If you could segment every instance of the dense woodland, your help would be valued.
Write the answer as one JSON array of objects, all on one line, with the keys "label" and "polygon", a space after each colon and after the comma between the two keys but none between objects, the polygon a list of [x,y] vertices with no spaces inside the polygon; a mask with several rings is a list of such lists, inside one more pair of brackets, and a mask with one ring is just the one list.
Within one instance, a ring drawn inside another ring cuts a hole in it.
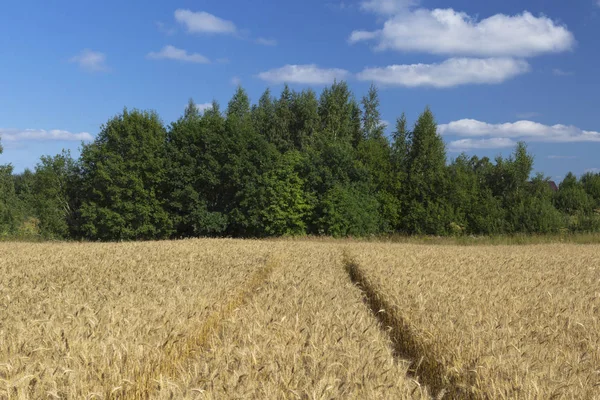
[{"label": "dense woodland", "polygon": [[569,173],[555,193],[543,175],[532,176],[533,158],[521,142],[510,157],[482,158],[461,155],[449,161],[432,111],[427,107],[412,126],[403,115],[397,119],[391,138],[386,137],[380,117],[378,94],[374,86],[359,102],[343,81],[324,89],[320,96],[310,90],[295,92],[286,87],[277,98],[268,89],[253,106],[244,90],[239,87],[223,113],[216,101],[211,108],[200,113],[191,99],[181,118],[167,127],[154,111],[125,110],[105,123],[93,143],[83,145],[80,158],[74,160],[68,152],[42,158],[33,171],[14,174],[11,165],[0,166],[0,238],[22,238],[77,239],[111,241],[199,237],[204,236],[259,237],[289,235],[361,236],[395,234],[460,235],[469,234],[482,235],[592,231],[600,231],[600,174],[587,173],[579,179]]}]

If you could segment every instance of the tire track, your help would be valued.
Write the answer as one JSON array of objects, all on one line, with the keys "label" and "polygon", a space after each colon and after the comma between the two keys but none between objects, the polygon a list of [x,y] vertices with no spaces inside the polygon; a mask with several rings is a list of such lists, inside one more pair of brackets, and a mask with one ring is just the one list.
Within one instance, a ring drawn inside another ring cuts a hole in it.
[{"label": "tire track", "polygon": [[352,258],[344,254],[344,266],[352,282],[363,291],[365,302],[373,314],[379,321],[382,329],[389,337],[393,345],[394,358],[405,360],[412,360],[409,372],[428,387],[429,391],[438,399],[479,399],[471,389],[469,382],[465,382],[464,378],[448,370],[444,365],[437,361],[434,354],[418,339],[417,335],[410,326],[407,321],[395,312],[392,306],[369,280],[360,267]]},{"label": "tire track", "polygon": [[163,356],[162,361],[154,365],[145,366],[143,370],[137,371],[137,376],[132,386],[122,393],[122,397],[110,397],[137,400],[146,400],[152,398],[153,393],[160,389],[160,384],[163,380],[164,375],[176,371],[178,365],[197,354],[206,348],[210,339],[221,327],[223,322],[237,309],[243,306],[251,300],[259,288],[268,280],[272,273],[281,263],[277,260],[270,257],[266,261],[264,266],[256,271],[240,291],[228,302],[208,316],[192,336],[183,338],[169,337],[163,345]]}]

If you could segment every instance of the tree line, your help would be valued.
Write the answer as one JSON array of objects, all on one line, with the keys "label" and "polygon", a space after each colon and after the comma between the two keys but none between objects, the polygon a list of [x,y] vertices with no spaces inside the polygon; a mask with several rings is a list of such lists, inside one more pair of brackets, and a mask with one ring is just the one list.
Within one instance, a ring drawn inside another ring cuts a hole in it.
[{"label": "tree line", "polygon": [[463,154],[448,162],[445,146],[431,110],[427,107],[411,128],[403,113],[397,120],[390,139],[380,118],[378,93],[375,86],[358,102],[345,82],[336,82],[317,96],[313,90],[295,91],[286,86],[277,98],[267,89],[256,104],[252,104],[243,88],[239,87],[223,113],[216,102],[201,113],[191,99],[179,120],[166,127],[155,112],[125,109],[102,126],[94,142],[82,145],[80,158],[74,160],[68,152],[41,158],[35,169],[14,175],[11,165],[0,166],[0,237],[32,237],[110,241],[200,237],[205,236],[259,237],[293,235],[366,236],[392,234],[461,235],[465,234],[484,235],[600,230],[600,174],[587,173],[579,179],[569,172],[556,192],[541,173],[532,178],[533,158],[521,142],[510,157],[490,159]]}]

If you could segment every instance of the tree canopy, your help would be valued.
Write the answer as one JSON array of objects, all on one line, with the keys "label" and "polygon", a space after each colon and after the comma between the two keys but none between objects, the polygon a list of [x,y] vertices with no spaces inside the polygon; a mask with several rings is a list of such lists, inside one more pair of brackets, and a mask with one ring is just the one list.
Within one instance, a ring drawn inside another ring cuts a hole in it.
[{"label": "tree canopy", "polygon": [[374,86],[358,101],[345,82],[336,82],[317,95],[313,90],[295,91],[286,85],[277,97],[268,88],[253,105],[243,87],[238,87],[223,113],[218,103],[201,112],[191,98],[179,119],[166,127],[156,112],[124,109],[105,123],[93,142],[83,145],[80,157],[74,160],[68,152],[41,158],[36,168],[15,175],[11,165],[0,165],[0,237],[35,235],[46,238],[113,241],[218,236],[253,237],[302,235],[363,236],[399,233],[438,235],[540,233],[563,231],[600,231],[600,174],[567,175],[556,192],[543,175],[531,177],[534,160],[524,143],[519,143],[510,157],[482,158],[462,154],[450,160],[432,110],[427,106],[412,126],[402,112],[392,128],[382,122],[378,90]]}]

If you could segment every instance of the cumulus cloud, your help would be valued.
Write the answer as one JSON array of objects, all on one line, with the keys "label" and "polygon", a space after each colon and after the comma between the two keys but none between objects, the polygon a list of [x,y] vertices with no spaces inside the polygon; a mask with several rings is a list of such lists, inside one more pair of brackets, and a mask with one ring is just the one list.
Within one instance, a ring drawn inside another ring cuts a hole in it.
[{"label": "cumulus cloud", "polygon": [[234,86],[239,86],[242,82],[241,78],[237,76],[235,76],[230,79],[230,84]]},{"label": "cumulus cloud", "polygon": [[600,132],[583,130],[577,127],[570,125],[563,125],[559,124],[550,126],[535,122],[524,120],[512,123],[492,124],[471,119],[464,119],[444,124],[439,126],[439,132],[444,135],[450,135],[473,138],[476,137],[489,137],[495,139],[510,139],[543,142],[558,143],[581,142],[600,142]]},{"label": "cumulus cloud", "polygon": [[196,12],[186,9],[177,9],[174,14],[176,21],[185,26],[189,33],[201,33],[224,34],[231,34],[236,33],[237,29],[234,23],[230,21],[222,19],[216,16],[206,12]]},{"label": "cumulus cloud", "polygon": [[451,141],[448,146],[448,150],[452,152],[460,152],[472,150],[485,149],[493,149],[508,148],[516,146],[516,142],[511,139],[507,138],[491,138],[489,139],[463,139]]},{"label": "cumulus cloud", "polygon": [[379,31],[353,31],[350,36],[348,40],[351,43],[355,43],[360,41],[369,40],[375,39],[379,37],[380,33]]},{"label": "cumulus cloud", "polygon": [[335,80],[341,80],[346,78],[350,74],[346,70],[334,68],[330,69],[323,69],[314,64],[307,65],[286,65],[280,68],[274,69],[259,73],[258,77],[263,80],[272,83],[289,83],[312,84],[326,84],[331,83]]},{"label": "cumulus cloud", "polygon": [[68,131],[62,130],[25,129],[24,130],[14,129],[10,129],[0,128],[0,140],[8,142],[15,142],[31,140],[42,141],[93,141],[94,139],[92,135],[88,132],[72,133]]},{"label": "cumulus cloud", "polygon": [[[586,173],[594,173],[592,174],[600,173],[600,168],[589,168],[584,171]],[[599,5],[600,7],[600,3],[599,1]]]},{"label": "cumulus cloud", "polygon": [[359,80],[376,82],[383,85],[390,85],[410,87],[426,86],[440,88],[445,88],[468,84],[497,84],[521,74],[527,73],[531,68],[526,61],[508,58],[473,59],[469,58],[452,58],[438,64],[428,64],[394,65],[381,68],[367,68],[357,75]]},{"label": "cumulus cloud", "polygon": [[105,72],[110,71],[106,63],[106,56],[104,53],[93,51],[89,49],[85,49],[76,56],[71,57],[69,61],[73,63],[77,63],[80,67],[90,72]]},{"label": "cumulus cloud", "polygon": [[155,59],[153,60],[166,59],[175,60],[184,62],[205,64],[210,63],[209,59],[198,53],[188,53],[185,49],[180,49],[170,45],[168,45],[162,48],[159,52],[150,52],[147,56],[148,59]]},{"label": "cumulus cloud", "polygon": [[366,40],[378,40],[377,49],[422,52],[444,55],[464,55],[488,57],[529,57],[547,53],[562,52],[573,48],[575,41],[573,34],[565,27],[544,16],[537,17],[528,12],[512,16],[497,14],[483,20],[479,20],[463,12],[458,12],[452,9],[417,9],[412,11],[402,12],[388,19],[380,30],[372,31],[353,31],[349,40],[353,43]]},{"label": "cumulus cloud", "polygon": [[408,9],[415,6],[419,5],[419,0],[365,0],[360,3],[360,8],[365,11],[372,12],[377,14],[386,15],[392,15]]},{"label": "cumulus cloud", "polygon": [[579,157],[575,156],[571,156],[557,155],[550,155],[546,157],[549,159],[576,159]]}]

